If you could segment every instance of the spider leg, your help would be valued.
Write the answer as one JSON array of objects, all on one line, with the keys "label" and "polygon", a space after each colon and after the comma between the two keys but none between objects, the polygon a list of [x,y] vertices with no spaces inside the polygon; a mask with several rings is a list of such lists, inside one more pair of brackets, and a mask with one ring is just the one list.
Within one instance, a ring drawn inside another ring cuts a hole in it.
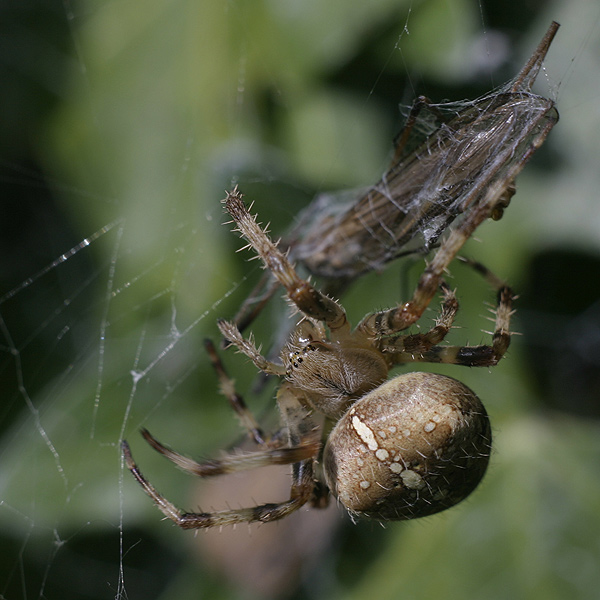
[{"label": "spider leg", "polygon": [[244,331],[257,317],[274,295],[279,288],[279,282],[275,280],[266,272],[239,309],[233,320],[240,331]]},{"label": "spider leg", "polygon": [[251,215],[242,200],[243,196],[236,187],[232,192],[228,192],[225,201],[226,208],[236,224],[240,233],[248,242],[262,260],[266,267],[286,290],[289,298],[305,315],[322,322],[328,326],[334,339],[349,334],[350,328],[345,312],[339,304],[315,288],[307,281],[299,276],[285,254],[280,251],[267,234],[257,223],[255,217]]},{"label": "spider leg", "polygon": [[227,341],[236,346],[238,350],[250,358],[257,368],[267,374],[281,376],[285,376],[286,372],[286,368],[282,365],[271,362],[262,355],[251,338],[244,338],[237,327],[232,323],[222,319],[218,319],[217,324],[223,336]]},{"label": "spider leg", "polygon": [[244,428],[245,428],[250,436],[258,445],[265,446],[265,437],[262,429],[254,416],[247,406],[242,396],[236,392],[234,381],[228,376],[222,363],[211,340],[205,339],[204,344],[214,369],[217,374],[219,381],[221,393],[229,402]]},{"label": "spider leg", "polygon": [[149,433],[146,429],[142,429],[141,433],[145,440],[157,451],[183,470],[191,474],[202,477],[216,476],[256,468],[272,465],[285,465],[299,462],[317,455],[320,447],[320,441],[311,438],[299,439],[296,445],[292,446],[280,445],[242,454],[229,454],[219,459],[198,462],[166,447]]},{"label": "spider leg", "polygon": [[158,441],[146,430],[142,430],[142,435],[153,448],[186,472],[203,477],[214,476],[271,465],[292,464],[292,483],[289,501],[265,504],[254,507],[208,513],[183,513],[156,490],[143,475],[134,460],[127,442],[123,439],[122,450],[127,468],[164,515],[184,529],[205,528],[247,522],[267,522],[283,518],[315,498],[314,460],[318,455],[321,447],[320,430],[314,424],[303,402],[303,396],[284,383],[278,393],[278,402],[287,435],[278,439],[278,446],[271,446],[252,453],[227,455],[219,460],[197,462],[168,448]]},{"label": "spider leg", "polygon": [[[495,312],[495,326],[491,345],[467,346],[435,346],[421,350],[407,349],[402,338],[410,338],[414,336],[400,336],[383,341],[382,351],[391,352],[394,363],[399,364],[410,362],[446,363],[467,366],[493,366],[497,364],[507,351],[510,343],[510,319],[513,313],[512,304],[515,296],[511,289],[481,263],[460,257],[460,260],[481,274],[497,291],[497,306]],[[386,346],[386,341],[392,342]]]},{"label": "spider leg", "polygon": [[277,393],[277,402],[282,422],[287,433],[287,445],[293,447],[297,446],[304,440],[311,440],[315,441],[320,440],[321,435],[321,431],[310,416],[310,412],[303,392],[295,387],[290,382],[284,382],[279,389]]},{"label": "spider leg", "polygon": [[255,507],[213,512],[185,513],[179,510],[176,506],[161,495],[143,475],[137,466],[133,458],[127,442],[123,440],[122,449],[126,465],[140,485],[165,516],[170,519],[178,526],[184,529],[195,529],[255,522],[268,522],[284,518],[298,509],[311,499],[314,487],[313,476],[313,459],[302,461],[293,465],[293,480],[289,500],[279,503],[264,504]]},{"label": "spider leg", "polygon": [[[455,292],[449,288],[445,281],[441,279],[440,288],[442,295],[442,307],[434,327],[429,332],[410,335],[397,335],[393,337],[384,337],[398,333],[387,320],[393,311],[383,311],[367,316],[363,321],[368,320],[374,323],[376,331],[376,337],[381,338],[379,345],[382,351],[387,352],[393,351],[422,352],[443,341],[451,328],[459,307]],[[362,328],[362,320],[357,329]]]}]

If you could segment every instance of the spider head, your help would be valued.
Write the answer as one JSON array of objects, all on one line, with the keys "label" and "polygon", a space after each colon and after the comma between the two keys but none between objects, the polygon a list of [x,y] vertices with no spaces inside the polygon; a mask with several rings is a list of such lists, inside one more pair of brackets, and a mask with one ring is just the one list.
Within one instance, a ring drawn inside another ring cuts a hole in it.
[{"label": "spider head", "polygon": [[344,414],[352,403],[380,385],[387,379],[389,366],[381,353],[362,336],[350,335],[345,339],[333,342],[327,339],[324,328],[319,324],[303,319],[291,335],[281,355],[286,368],[286,379],[307,393],[307,399],[315,410],[330,418],[337,420]]}]

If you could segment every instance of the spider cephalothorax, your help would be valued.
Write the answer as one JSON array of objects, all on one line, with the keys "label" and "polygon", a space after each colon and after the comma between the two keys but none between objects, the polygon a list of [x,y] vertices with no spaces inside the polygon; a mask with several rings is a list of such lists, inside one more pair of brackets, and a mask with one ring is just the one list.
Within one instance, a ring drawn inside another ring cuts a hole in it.
[{"label": "spider cephalothorax", "polygon": [[[229,455],[217,461],[196,462],[168,449],[144,430],[144,438],[157,450],[186,471],[201,476],[211,476],[273,464],[293,464],[290,499],[284,502],[209,513],[183,513],[156,491],[140,472],[125,441],[123,447],[127,467],[165,515],[182,528],[200,528],[255,521],[267,522],[283,518],[308,502],[321,507],[329,490],[351,513],[381,520],[409,519],[433,514],[456,504],[473,492],[486,470],[491,448],[489,419],[478,397],[470,389],[452,378],[432,373],[406,373],[388,381],[388,371],[396,365],[415,362],[446,363],[469,366],[494,366],[506,352],[510,341],[509,324],[513,296],[511,290],[480,264],[467,261],[496,288],[499,296],[492,345],[474,346],[440,345],[450,329],[459,306],[454,293],[446,284],[441,274],[456,255],[456,247],[442,245],[421,278],[412,300],[395,308],[367,315],[352,329],[343,307],[299,276],[292,265],[248,211],[237,188],[227,195],[225,206],[241,233],[283,287],[303,316],[281,351],[281,364],[265,359],[250,338],[244,338],[235,324],[220,320],[218,326],[225,338],[253,361],[259,370],[283,379],[276,395],[282,427],[270,436],[265,435],[226,375],[212,345],[208,348],[221,382],[222,389],[258,447],[256,452]],[[438,287],[442,294],[442,309],[434,327],[425,333],[409,334],[401,333],[421,317]],[[315,467],[322,462],[322,478]]]}]

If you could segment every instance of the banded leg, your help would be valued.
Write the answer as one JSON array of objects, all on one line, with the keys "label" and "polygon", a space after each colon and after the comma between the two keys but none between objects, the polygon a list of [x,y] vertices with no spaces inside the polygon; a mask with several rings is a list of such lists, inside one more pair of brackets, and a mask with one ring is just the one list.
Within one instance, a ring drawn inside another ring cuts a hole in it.
[{"label": "banded leg", "polygon": [[460,256],[460,260],[481,274],[497,291],[497,306],[495,312],[495,326],[491,345],[467,346],[434,346],[421,352],[409,352],[402,345],[402,337],[412,337],[410,336],[402,336],[392,342],[389,349],[396,364],[412,362],[446,363],[467,366],[494,366],[499,362],[506,352],[510,344],[510,319],[513,313],[512,305],[514,298],[512,290],[482,264]]},{"label": "banded leg", "polygon": [[270,465],[292,464],[292,483],[289,501],[279,503],[264,504],[254,507],[208,513],[183,513],[172,503],[159,493],[143,475],[136,464],[126,441],[122,441],[122,450],[127,468],[164,515],[184,529],[203,528],[255,521],[267,522],[283,518],[295,511],[309,501],[322,502],[322,492],[318,492],[316,498],[313,468],[314,459],[318,456],[321,447],[320,432],[310,417],[302,399],[290,386],[283,384],[278,393],[278,402],[285,425],[284,430],[287,435],[277,438],[281,446],[268,448],[247,454],[226,456],[221,459],[199,463],[167,448],[144,429],[141,434],[153,448],[185,471],[202,477],[215,476]]},{"label": "banded leg", "polygon": [[455,292],[449,288],[443,279],[440,284],[440,289],[442,293],[442,305],[440,313],[433,328],[425,333],[409,335],[397,335],[391,338],[385,336],[393,336],[398,333],[389,319],[393,312],[388,310],[369,315],[358,324],[357,329],[361,329],[363,322],[368,321],[372,323],[376,338],[381,338],[380,347],[383,352],[404,350],[418,352],[423,351],[443,341],[451,328],[459,307]]},{"label": "banded leg", "polygon": [[281,519],[297,510],[311,499],[314,487],[313,476],[313,460],[311,459],[294,464],[293,469],[293,477],[289,501],[265,504],[254,507],[213,512],[183,513],[176,506],[161,495],[143,475],[137,466],[132,456],[127,441],[122,441],[122,449],[127,467],[144,490],[166,517],[170,519],[178,526],[184,529],[195,529],[255,522],[268,522]]},{"label": "banded leg", "polygon": [[142,428],[141,433],[145,440],[158,452],[164,456],[184,471],[197,476],[204,477],[215,476],[272,465],[286,465],[302,461],[317,454],[320,447],[320,441],[313,438],[315,437],[299,439],[295,446],[280,445],[242,454],[229,454],[219,459],[210,460],[199,462],[172,450],[161,443],[146,430]]},{"label": "banded leg", "polygon": [[226,208],[236,224],[240,233],[248,242],[262,260],[266,267],[286,290],[289,298],[305,315],[324,323],[329,327],[333,338],[343,337],[349,333],[350,329],[345,312],[339,304],[325,295],[299,276],[285,254],[280,251],[267,234],[257,223],[255,217],[251,215],[242,200],[243,196],[236,187],[232,192],[228,192],[225,201]]},{"label": "banded leg", "polygon": [[265,438],[264,433],[253,414],[248,408],[242,396],[236,392],[233,380],[228,376],[212,341],[207,338],[204,343],[212,365],[216,373],[219,380],[221,394],[226,398],[251,438],[260,446],[265,446]]}]

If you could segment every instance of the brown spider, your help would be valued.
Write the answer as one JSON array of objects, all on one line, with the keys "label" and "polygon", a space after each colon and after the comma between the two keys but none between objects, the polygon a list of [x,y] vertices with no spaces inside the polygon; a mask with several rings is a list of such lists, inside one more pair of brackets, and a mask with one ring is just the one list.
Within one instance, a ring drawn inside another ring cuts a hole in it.
[{"label": "brown spider", "polygon": [[[217,461],[197,462],[166,448],[145,430],[141,433],[152,447],[187,472],[205,477],[276,464],[292,464],[291,498],[283,502],[216,512],[183,513],[154,489],[135,464],[126,440],[121,444],[128,469],[166,517],[187,530],[249,522],[269,522],[286,517],[310,501],[314,506],[325,506],[329,490],[350,513],[380,520],[396,520],[422,517],[449,508],[468,496],[482,479],[489,460],[491,445],[490,423],[482,403],[472,391],[454,379],[437,374],[408,373],[387,381],[390,367],[411,362],[446,363],[469,366],[491,366],[497,364],[509,347],[513,292],[479,263],[464,261],[481,273],[499,292],[492,345],[472,346],[440,346],[452,324],[459,307],[455,295],[442,278],[443,270],[455,256],[458,246],[444,244],[423,274],[411,301],[398,307],[368,315],[352,330],[343,307],[298,276],[292,264],[263,231],[242,201],[242,195],[236,188],[226,196],[225,205],[241,233],[283,287],[303,316],[281,352],[281,365],[263,358],[251,338],[246,340],[234,323],[219,321],[220,332],[263,372],[284,379],[276,395],[282,426],[273,436],[265,436],[224,371],[211,345],[208,349],[226,395],[259,449],[247,454],[231,454]],[[439,286],[442,297],[442,309],[434,327],[425,333],[407,335],[400,333],[419,318]]]}]

